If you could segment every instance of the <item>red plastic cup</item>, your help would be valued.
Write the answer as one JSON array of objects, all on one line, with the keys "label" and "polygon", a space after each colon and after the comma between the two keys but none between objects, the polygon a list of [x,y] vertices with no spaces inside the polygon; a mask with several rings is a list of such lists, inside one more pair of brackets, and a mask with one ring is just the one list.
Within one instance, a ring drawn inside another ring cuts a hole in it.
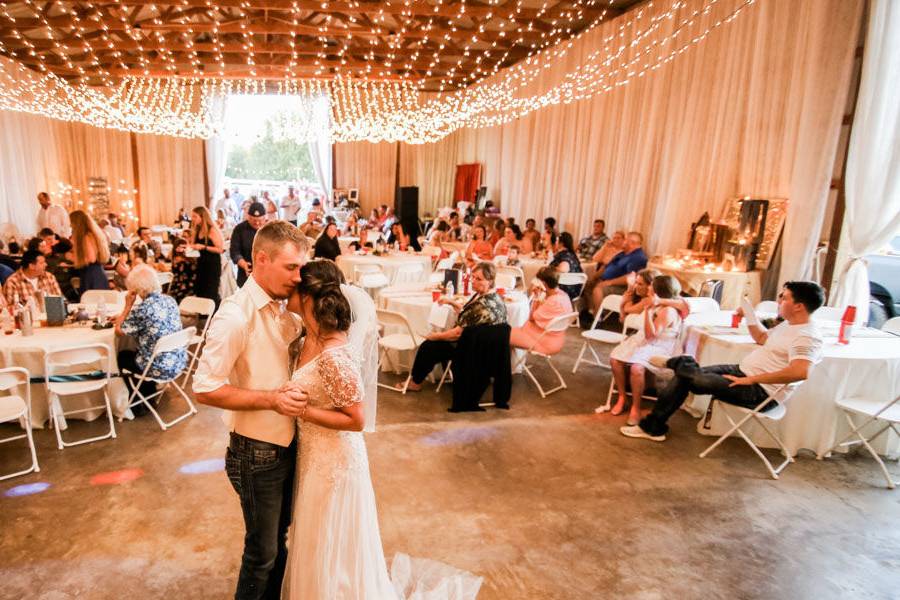
[{"label": "red plastic cup", "polygon": [[497,293],[501,298],[505,297],[506,290],[504,289],[506,288],[497,288]]},{"label": "red plastic cup", "polygon": [[739,315],[736,311],[732,316],[731,327],[734,328],[738,328],[740,324],[741,320],[741,315]]},{"label": "red plastic cup", "polygon": [[433,290],[432,293],[432,302],[436,302],[440,299],[441,295],[441,291],[439,290]]}]

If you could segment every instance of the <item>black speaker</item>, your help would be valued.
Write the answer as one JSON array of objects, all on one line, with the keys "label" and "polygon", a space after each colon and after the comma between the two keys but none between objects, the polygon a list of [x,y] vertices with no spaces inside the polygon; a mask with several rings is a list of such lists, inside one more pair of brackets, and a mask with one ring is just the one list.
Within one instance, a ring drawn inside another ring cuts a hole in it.
[{"label": "black speaker", "polygon": [[395,212],[402,223],[412,222],[418,220],[418,200],[419,190],[417,186],[411,186],[407,187],[397,187],[395,194]]}]

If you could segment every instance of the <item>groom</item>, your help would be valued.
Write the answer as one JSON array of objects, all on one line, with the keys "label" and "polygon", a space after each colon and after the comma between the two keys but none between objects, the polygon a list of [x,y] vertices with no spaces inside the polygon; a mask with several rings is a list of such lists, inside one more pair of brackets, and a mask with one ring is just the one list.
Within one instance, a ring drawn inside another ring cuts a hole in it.
[{"label": "groom", "polygon": [[230,431],[230,442],[226,454],[226,473],[240,499],[245,525],[244,548],[235,599],[279,599],[286,562],[286,533],[291,520],[294,475],[297,449],[295,419],[306,406],[307,396],[301,389],[281,387],[290,380],[289,345],[300,333],[300,319],[285,310],[283,301],[291,295],[300,280],[299,268],[306,262],[308,242],[298,229],[285,221],[274,221],[261,228],[256,234],[252,248],[253,272],[244,285],[234,294],[224,300],[212,320],[194,379],[193,388],[197,402],[226,409]]}]

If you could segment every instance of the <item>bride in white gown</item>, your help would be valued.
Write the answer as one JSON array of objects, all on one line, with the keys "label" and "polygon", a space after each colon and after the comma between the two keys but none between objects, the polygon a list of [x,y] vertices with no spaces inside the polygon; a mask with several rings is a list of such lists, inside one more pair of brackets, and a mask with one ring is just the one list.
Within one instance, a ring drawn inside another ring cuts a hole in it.
[{"label": "bride in white gown", "polygon": [[389,600],[399,598],[458,599],[475,598],[482,579],[433,561],[415,560],[400,554],[394,560],[394,582],[389,576],[381,541],[363,431],[374,427],[377,374],[377,322],[373,303],[363,291],[339,285],[341,271],[330,261],[313,261],[302,267],[299,291],[289,302],[288,308],[302,316],[308,331],[296,360],[292,383],[303,387],[309,395],[308,407],[298,422],[300,437],[294,515],[288,541],[288,560],[282,596],[291,600],[324,600],[353,599]]}]

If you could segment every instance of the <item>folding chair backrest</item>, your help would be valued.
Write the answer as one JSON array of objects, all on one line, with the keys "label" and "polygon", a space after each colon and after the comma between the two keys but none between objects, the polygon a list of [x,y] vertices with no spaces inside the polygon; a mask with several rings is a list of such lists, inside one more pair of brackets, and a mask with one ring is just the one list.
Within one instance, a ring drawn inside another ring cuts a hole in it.
[{"label": "folding chair backrest", "polygon": [[68,375],[91,372],[98,370],[103,371],[107,380],[112,366],[112,357],[110,348],[104,344],[91,344],[50,350],[44,354],[46,383],[49,386],[51,377],[58,374],[64,374]]},{"label": "folding chair backrest", "polygon": [[511,275],[516,278],[517,281],[521,279],[524,283],[524,272],[520,267],[503,265],[497,268],[497,274],[506,274]]},{"label": "folding chair backrest", "polygon": [[896,335],[900,335],[900,317],[893,317],[887,321],[883,324],[881,330],[885,332],[891,333]]},{"label": "folding chair backrest", "polygon": [[98,304],[102,301],[106,304],[120,304],[121,294],[114,290],[87,290],[82,295],[80,299],[80,303],[85,304]]},{"label": "folding chair backrest", "polygon": [[454,260],[450,258],[446,258],[438,261],[436,268],[436,270],[441,271],[445,270],[452,269],[454,265]]},{"label": "folding chair backrest", "polygon": [[389,326],[394,326],[404,328],[414,343],[416,339],[414,333],[408,320],[402,313],[380,309],[377,309],[376,312],[379,324],[386,327]]},{"label": "folding chair backrest", "polygon": [[154,348],[154,356],[164,352],[167,352],[187,347],[196,333],[196,328],[192,326],[173,333],[163,336],[158,339]]},{"label": "folding chair backrest", "polygon": [[495,288],[502,288],[506,290],[514,289],[516,286],[516,278],[514,275],[507,273],[497,273],[495,281]]},{"label": "folding chair backrest", "polygon": [[583,286],[587,280],[587,275],[584,273],[559,273],[559,284],[564,285],[579,285]]},{"label": "folding chair backrest", "polygon": [[508,260],[508,256],[504,255],[498,255],[493,258],[493,263],[497,266],[504,266],[507,264]]},{"label": "folding chair backrest", "polygon": [[777,313],[778,307],[777,302],[769,300],[771,301],[763,301],[759,303],[755,306],[755,312],[762,313]]},{"label": "folding chair backrest", "polygon": [[370,273],[381,273],[382,269],[380,265],[376,264],[361,264],[359,265],[355,265],[354,270],[354,278],[358,283],[363,275]]},{"label": "folding chair backrest", "polygon": [[709,279],[702,283],[699,291],[698,296],[703,297],[709,297],[720,303],[724,289],[724,280]]},{"label": "folding chair backrest", "polygon": [[578,312],[572,312],[567,314],[559,316],[551,320],[545,329],[548,332],[553,332],[566,331],[568,328],[572,320],[578,316]]},{"label": "folding chair backrest", "polygon": [[621,307],[623,300],[623,296],[618,294],[609,294],[604,297],[600,307],[600,311],[608,311],[617,313],[621,313]]},{"label": "folding chair backrest", "polygon": [[434,257],[436,256],[440,256],[442,252],[441,247],[428,245],[424,246],[422,250],[423,254]]},{"label": "folding chair backrest", "polygon": [[156,272],[157,279],[161,286],[164,286],[170,283],[173,279],[173,274],[170,272]]},{"label": "folding chair backrest", "polygon": [[21,385],[27,386],[30,380],[30,374],[26,369],[19,367],[9,367],[11,368],[0,369],[0,392],[7,392],[11,389]]},{"label": "folding chair backrest", "polygon": [[690,313],[713,312],[718,312],[720,309],[720,305],[715,299],[708,297],[686,297],[682,299],[687,303]]},{"label": "folding chair backrest", "polygon": [[209,317],[215,312],[215,303],[212,299],[193,296],[188,296],[183,298],[179,304],[179,311],[183,313],[190,313],[197,314]]},{"label": "folding chair backrest", "polygon": [[643,325],[643,311],[642,313],[632,314],[626,316],[623,322],[623,333],[624,333],[630,330],[639,330]]},{"label": "folding chair backrest", "polygon": [[428,324],[433,327],[439,330],[443,330],[447,328],[449,324],[452,311],[449,305],[442,305],[435,303],[431,307],[428,319]]}]

